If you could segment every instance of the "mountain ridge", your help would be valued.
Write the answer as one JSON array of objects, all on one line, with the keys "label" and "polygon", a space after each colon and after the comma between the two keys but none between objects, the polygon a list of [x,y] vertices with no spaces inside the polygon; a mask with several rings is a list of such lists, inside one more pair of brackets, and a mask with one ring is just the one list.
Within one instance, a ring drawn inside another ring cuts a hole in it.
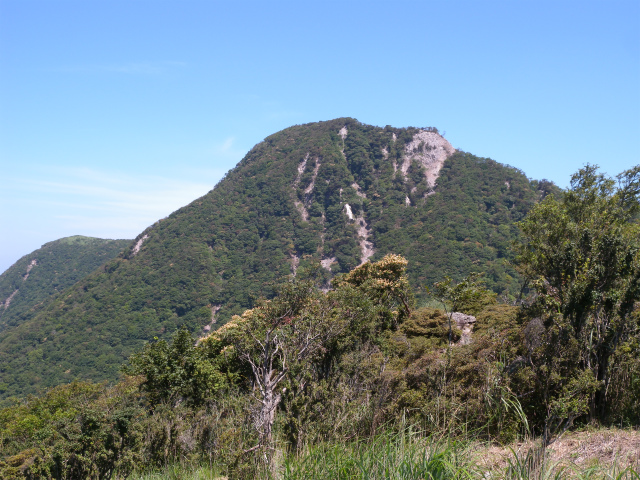
[{"label": "mountain ridge", "polygon": [[[0,334],[1,382],[16,385],[15,392],[25,392],[74,379],[114,380],[121,362],[153,336],[163,337],[184,324],[194,331],[215,328],[253,304],[255,298],[273,296],[276,284],[317,263],[327,285],[334,274],[348,272],[365,260],[377,260],[389,252],[404,255],[409,261],[408,275],[414,287],[429,285],[447,275],[458,278],[475,270],[487,271],[487,284],[499,293],[517,290],[517,274],[509,264],[509,243],[517,233],[515,225],[541,195],[536,182],[530,182],[521,171],[454,149],[435,129],[381,127],[368,126],[350,118],[294,126],[273,134],[258,144],[209,192],[141,232],[120,255],[64,292],[10,335]],[[30,354],[33,361],[25,366],[15,359]]]},{"label": "mountain ridge", "polygon": [[[131,240],[103,239],[76,235],[48,242],[29,254],[25,255],[0,275],[0,330],[19,316],[47,301],[50,297],[72,285],[105,262],[117,256]],[[31,276],[31,282],[26,283]]]}]

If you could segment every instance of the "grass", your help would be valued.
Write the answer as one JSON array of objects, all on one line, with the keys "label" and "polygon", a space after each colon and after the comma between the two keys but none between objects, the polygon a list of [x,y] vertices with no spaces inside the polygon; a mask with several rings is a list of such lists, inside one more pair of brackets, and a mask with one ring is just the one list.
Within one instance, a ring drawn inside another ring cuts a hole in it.
[{"label": "grass", "polygon": [[128,478],[135,480],[220,480],[228,478],[221,476],[217,468],[208,466],[187,466],[179,464],[174,464],[151,472],[135,474]]},{"label": "grass", "polygon": [[357,442],[347,445],[322,445],[312,448],[300,455],[286,458],[284,466],[283,478],[290,480],[317,480],[330,478],[342,480],[360,479],[364,480],[383,479],[465,479],[477,478],[477,469],[468,461],[468,453],[462,443],[455,441],[436,440],[431,438],[422,438],[405,433],[403,434],[385,434],[377,437],[371,442]]},{"label": "grass", "polygon": [[[573,441],[573,451],[591,448],[590,452],[595,452],[592,446],[582,443],[577,447],[580,434],[566,441],[569,446],[561,455],[551,450],[536,456],[534,443],[530,442],[518,446],[500,447],[470,440],[461,440],[423,436],[409,429],[401,433],[384,433],[371,440],[356,441],[345,444],[321,444],[309,447],[298,454],[276,456],[275,474],[252,475],[244,478],[255,478],[291,480],[459,480],[483,479],[488,480],[559,480],[564,479],[587,480],[640,480],[640,458],[630,458],[621,456],[601,458],[597,453],[578,464],[570,454]],[[174,465],[157,471],[130,477],[136,480],[220,480],[228,478],[221,474],[222,470],[208,466],[194,467]],[[605,433],[606,438],[621,438],[626,441],[623,435]],[[639,439],[635,431],[634,441]],[[635,442],[629,447],[635,449]]]},{"label": "grass", "polygon": [[630,467],[622,468],[616,461],[611,465],[602,465],[598,464],[588,467],[581,467],[572,462],[552,461],[544,457],[540,459],[530,450],[524,454],[520,454],[511,449],[511,454],[507,459],[507,467],[502,473],[495,476],[489,472],[485,477],[489,479],[522,480],[559,480],[564,479],[587,480],[631,480],[635,479],[640,480],[640,476],[637,471]]}]

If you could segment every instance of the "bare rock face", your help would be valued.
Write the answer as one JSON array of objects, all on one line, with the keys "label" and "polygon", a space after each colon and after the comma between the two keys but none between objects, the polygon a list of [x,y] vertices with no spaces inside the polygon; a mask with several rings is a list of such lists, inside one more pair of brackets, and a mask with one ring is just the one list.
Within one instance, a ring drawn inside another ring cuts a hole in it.
[{"label": "bare rock face", "polygon": [[464,345],[468,345],[471,341],[471,336],[473,328],[473,324],[476,322],[476,318],[474,316],[468,315],[459,312],[455,312],[451,314],[451,318],[455,323],[458,329],[460,329],[462,333],[459,344]]},{"label": "bare rock face", "polygon": [[[434,131],[416,129],[417,133],[413,134],[412,139],[409,143],[404,144],[401,159],[393,162],[394,172],[400,170],[406,177],[413,162],[417,162],[424,167],[425,178],[427,183],[431,188],[425,195],[432,194],[435,183],[441,169],[446,159],[456,151],[446,139]],[[321,165],[321,155],[313,156],[307,151],[305,156],[299,161],[292,186],[294,205],[304,222],[310,222],[309,209],[312,203],[316,182]],[[374,255],[376,251],[372,237],[372,231],[364,212],[360,209],[355,211],[353,204],[345,202],[342,206],[343,213],[346,217],[347,223],[354,225],[356,229],[361,253],[360,258],[360,264],[366,263]],[[346,161],[345,140],[350,132],[344,124],[337,132],[339,139],[338,147]],[[302,193],[298,191],[304,174],[308,169],[308,162],[315,162],[310,182]],[[351,186],[357,196],[364,199],[368,196],[358,183],[352,182]],[[291,270],[294,276],[300,259],[291,257]],[[321,263],[325,269],[330,269],[331,257],[327,256]],[[320,235],[322,245],[324,245],[324,229],[325,217],[323,211],[322,216],[323,231]],[[407,195],[404,202],[407,207],[415,206]],[[389,145],[381,148],[386,159],[389,154]],[[396,143],[397,137],[394,132],[391,142]],[[342,200],[343,189],[341,186],[340,191],[340,197]],[[328,185],[329,180],[324,178]]]},{"label": "bare rock face", "polygon": [[455,148],[443,137],[437,133],[429,131],[421,131],[414,136],[412,141],[405,146],[404,158],[401,167],[401,171],[406,175],[413,160],[417,161],[425,167],[427,182],[433,187],[445,160],[455,152]]}]

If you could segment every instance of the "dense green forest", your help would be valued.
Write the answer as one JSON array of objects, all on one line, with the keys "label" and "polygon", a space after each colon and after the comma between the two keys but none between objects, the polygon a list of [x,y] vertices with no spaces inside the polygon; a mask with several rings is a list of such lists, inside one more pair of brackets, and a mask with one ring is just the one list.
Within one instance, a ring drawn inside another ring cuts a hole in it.
[{"label": "dense green forest", "polygon": [[[324,451],[355,449],[368,439],[415,424],[423,435],[470,436],[506,443],[526,433],[536,438],[523,471],[512,469],[509,478],[520,478],[539,467],[545,451],[563,431],[578,424],[640,426],[640,166],[619,175],[616,182],[589,165],[573,176],[570,190],[560,195],[548,195],[516,224],[521,233],[514,245],[515,263],[527,295],[514,305],[484,285],[482,271],[457,280],[445,276],[431,291],[441,308],[421,307],[409,277],[410,261],[393,253],[335,276],[328,291],[323,269],[310,267],[277,287],[275,297],[260,300],[220,328],[198,340],[184,327],[167,340],[156,339],[135,352],[123,368],[124,378],[114,385],[81,382],[55,387],[39,397],[28,398],[0,411],[0,472],[4,478],[109,478],[175,462],[212,465],[229,478],[305,478],[284,467],[283,457],[295,458],[328,444]],[[473,478],[469,472],[450,473],[455,455],[425,467],[401,478]],[[629,471],[615,478],[637,478],[637,472]],[[368,478],[343,471],[341,478]],[[401,472],[387,472],[385,478],[399,478]]]},{"label": "dense green forest", "polygon": [[273,298],[279,282],[319,263],[320,282],[327,288],[333,275],[349,272],[366,259],[379,260],[389,253],[401,254],[409,261],[407,275],[415,297],[423,303],[428,296],[426,288],[447,275],[458,281],[473,271],[484,271],[486,286],[511,302],[519,291],[521,277],[512,264],[511,242],[519,236],[515,222],[522,220],[533,205],[550,192],[559,191],[553,184],[528,180],[522,172],[488,159],[456,151],[433,129],[373,127],[348,118],[292,127],[270,136],[256,146],[212,191],[143,231],[123,253],[57,296],[54,300],[22,316],[19,326],[0,332],[2,398],[34,392],[73,380],[116,380],[120,364],[154,336],[165,340],[183,325],[196,334],[215,329],[249,307],[260,297]]},{"label": "dense green forest", "polygon": [[7,270],[0,275],[0,331],[16,326],[31,316],[36,311],[43,308],[54,296],[71,286],[108,261],[118,256],[132,240],[109,240],[80,236],[72,236],[47,243],[37,250],[23,257]]}]

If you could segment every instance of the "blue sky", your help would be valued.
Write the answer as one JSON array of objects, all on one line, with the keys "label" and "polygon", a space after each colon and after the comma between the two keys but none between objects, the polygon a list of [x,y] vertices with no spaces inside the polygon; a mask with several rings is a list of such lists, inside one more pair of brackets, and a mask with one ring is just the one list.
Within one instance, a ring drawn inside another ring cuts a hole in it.
[{"label": "blue sky", "polygon": [[586,163],[597,163],[611,176],[640,163],[640,1],[528,1],[378,1],[374,0],[225,2],[186,0],[0,0],[0,272],[47,241],[76,234],[110,238],[133,238],[147,226],[205,193],[257,143],[267,136],[288,126],[346,116],[377,126],[436,126],[456,148],[518,167],[533,179],[547,178],[566,188],[571,174]]}]

